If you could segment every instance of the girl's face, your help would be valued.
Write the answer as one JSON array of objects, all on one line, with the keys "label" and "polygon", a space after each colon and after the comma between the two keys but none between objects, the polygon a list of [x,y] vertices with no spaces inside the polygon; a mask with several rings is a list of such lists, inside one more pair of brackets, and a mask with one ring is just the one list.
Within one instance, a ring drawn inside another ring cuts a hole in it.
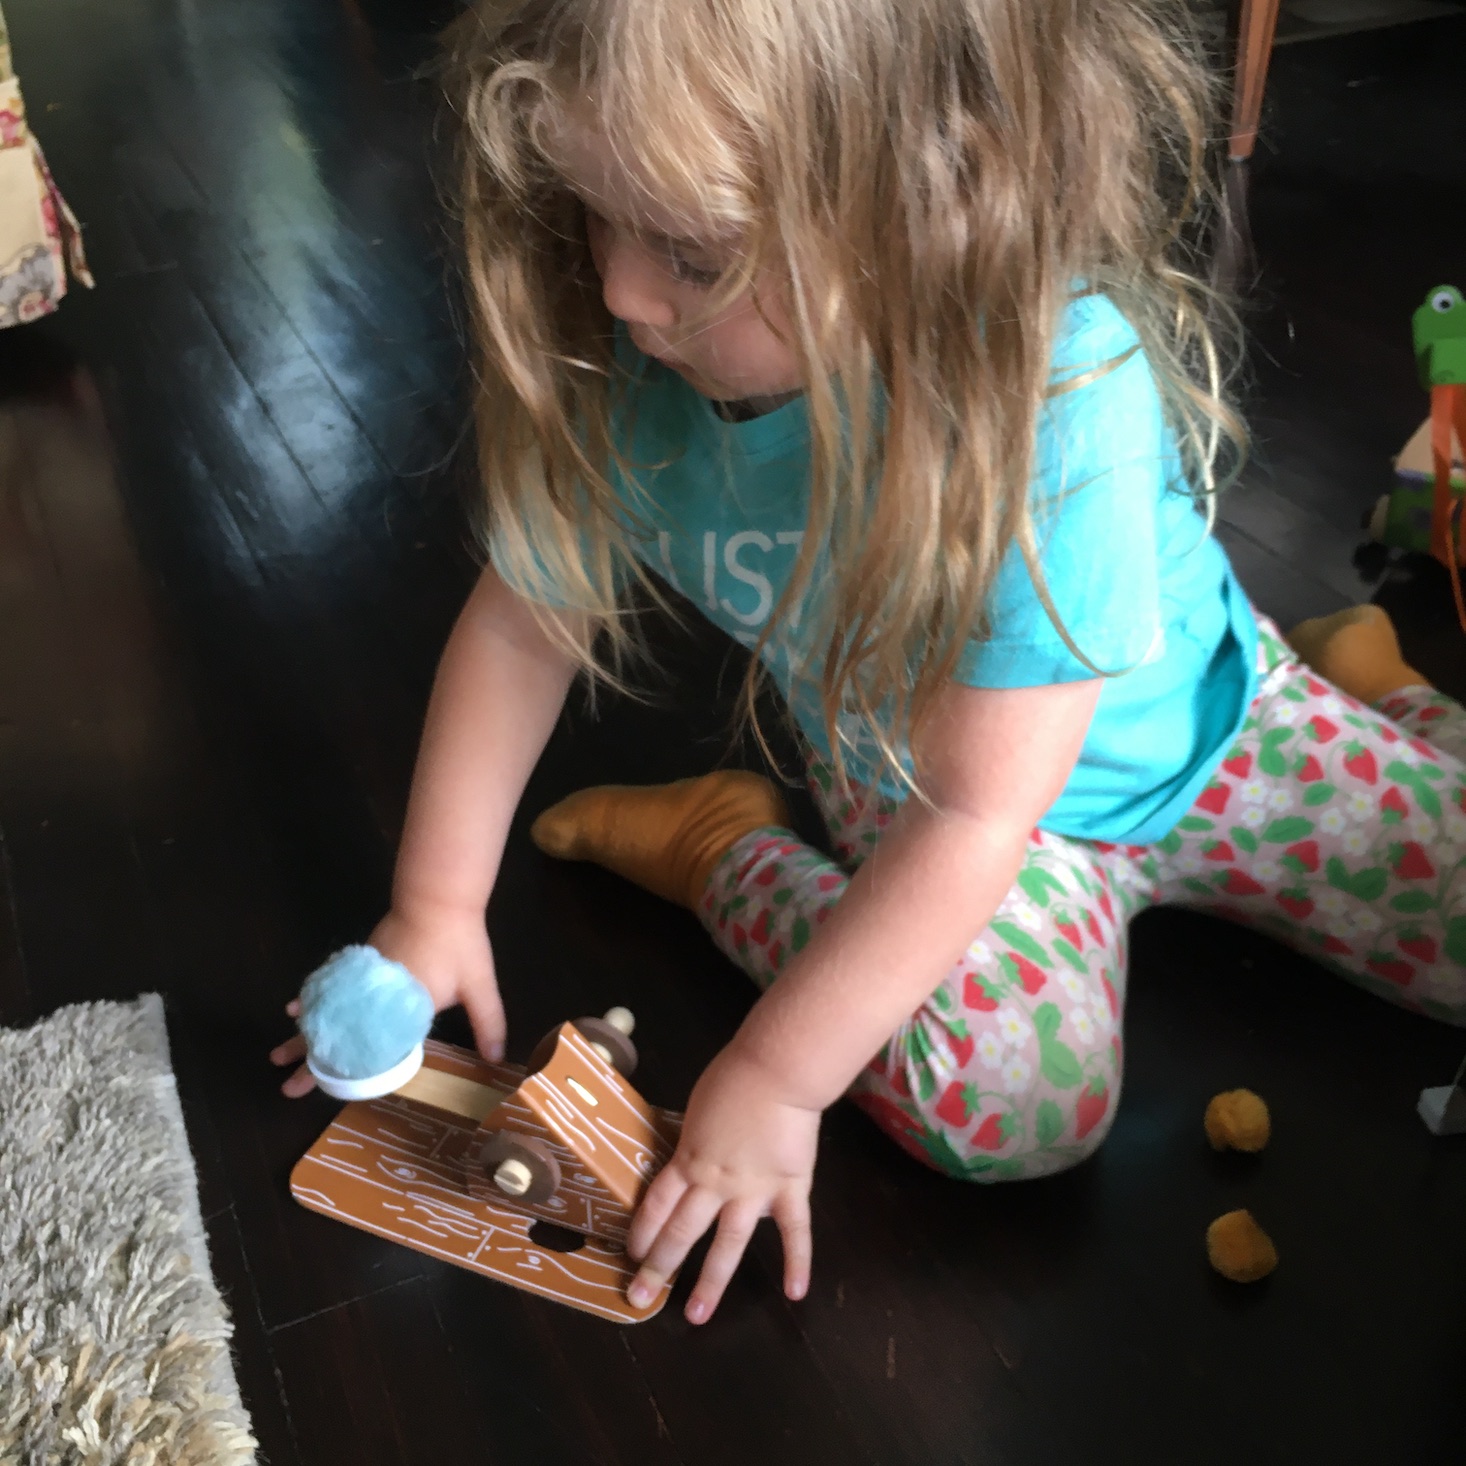
[{"label": "girl's face", "polygon": [[605,140],[589,126],[568,129],[557,152],[568,181],[585,206],[588,239],[608,311],[624,323],[636,348],[680,373],[698,392],[716,401],[773,398],[796,392],[802,385],[783,294],[772,279],[760,277],[751,288],[710,319],[705,315],[709,292],[731,260],[712,237],[690,238],[688,224],[657,204],[620,163]]}]

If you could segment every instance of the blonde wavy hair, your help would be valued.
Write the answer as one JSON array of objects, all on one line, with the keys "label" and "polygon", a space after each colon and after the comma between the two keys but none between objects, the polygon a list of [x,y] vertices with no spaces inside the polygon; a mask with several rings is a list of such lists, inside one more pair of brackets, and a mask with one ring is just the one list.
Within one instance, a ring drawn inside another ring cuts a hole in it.
[{"label": "blonde wavy hair", "polygon": [[[1071,651],[1040,574],[1029,497],[1039,413],[1048,397],[1092,380],[1119,360],[1052,385],[1057,326],[1078,282],[1110,298],[1138,333],[1180,450],[1185,490],[1210,503],[1243,444],[1227,402],[1215,304],[1186,243],[1204,204],[1213,87],[1179,11],[1159,0],[481,0],[453,31],[450,74],[461,126],[461,221],[478,364],[476,415],[479,461],[496,548],[512,579],[535,598],[588,613],[544,623],[586,670],[615,682],[637,632],[617,594],[631,576],[659,594],[634,555],[611,472],[634,474],[615,443],[610,417],[626,385],[613,363],[613,330],[586,241],[583,208],[557,167],[554,140],[566,123],[588,118],[664,208],[737,243],[736,259],[707,300],[710,318],[766,270],[783,283],[806,395],[811,443],[809,524],[789,583],[763,632],[762,652],[809,591],[818,560],[830,567],[806,665],[818,670],[829,743],[843,776],[841,724],[853,715],[893,777],[914,784],[904,757],[970,637],[988,635],[985,612],[1000,564],[1016,544]],[[744,694],[751,714],[760,658],[754,657]]]}]

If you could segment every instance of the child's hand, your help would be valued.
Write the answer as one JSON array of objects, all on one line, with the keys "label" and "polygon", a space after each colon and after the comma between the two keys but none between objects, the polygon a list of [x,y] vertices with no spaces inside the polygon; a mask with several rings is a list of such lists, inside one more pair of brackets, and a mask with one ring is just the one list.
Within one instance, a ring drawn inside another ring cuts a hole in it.
[{"label": "child's hand", "polygon": [[628,1236],[627,1253],[642,1266],[627,1295],[634,1306],[644,1306],[716,1219],[719,1227],[686,1310],[688,1321],[699,1325],[712,1315],[759,1219],[772,1214],[780,1230],[784,1252],[784,1291],[793,1300],[807,1293],[812,1251],[809,1200],[821,1112],[785,1103],[774,1095],[766,1073],[729,1047],[711,1063],[692,1092],[676,1154],[649,1187]]},{"label": "child's hand", "polygon": [[[435,910],[428,914],[393,910],[378,925],[367,940],[384,956],[403,964],[431,994],[436,1012],[461,1002],[467,1011],[477,1047],[485,1057],[495,1061],[503,1057],[506,1024],[485,923],[481,911]],[[305,1039],[299,1034],[271,1051],[270,1060],[278,1066],[300,1064],[281,1086],[286,1097],[296,1098],[308,1093],[316,1083],[304,1063]],[[292,1018],[299,1015],[299,1002],[295,999],[285,1009]]]}]

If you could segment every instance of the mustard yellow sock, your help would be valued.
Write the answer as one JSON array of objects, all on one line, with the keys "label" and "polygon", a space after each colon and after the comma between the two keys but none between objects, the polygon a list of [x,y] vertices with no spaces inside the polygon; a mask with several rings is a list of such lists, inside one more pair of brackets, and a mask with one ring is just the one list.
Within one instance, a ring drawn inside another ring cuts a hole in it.
[{"label": "mustard yellow sock", "polygon": [[599,786],[577,792],[542,813],[531,827],[531,838],[539,849],[556,858],[595,862],[667,900],[695,910],[715,866],[740,837],[765,826],[788,826],[790,816],[782,795],[766,777],[743,771],[729,770],[657,786]]},{"label": "mustard yellow sock", "polygon": [[1366,704],[1372,704],[1406,686],[1430,685],[1427,679],[1405,662],[1392,622],[1384,609],[1370,603],[1300,623],[1288,634],[1287,641],[1307,665],[1337,687]]}]

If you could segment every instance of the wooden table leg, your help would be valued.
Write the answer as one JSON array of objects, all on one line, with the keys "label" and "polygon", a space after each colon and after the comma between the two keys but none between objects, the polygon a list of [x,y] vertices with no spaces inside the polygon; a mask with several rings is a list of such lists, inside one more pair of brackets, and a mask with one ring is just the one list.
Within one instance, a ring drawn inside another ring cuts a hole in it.
[{"label": "wooden table leg", "polygon": [[1232,161],[1249,159],[1253,151],[1261,111],[1266,79],[1281,0],[1242,0],[1238,32],[1238,51],[1234,91],[1233,118],[1229,154]]}]

